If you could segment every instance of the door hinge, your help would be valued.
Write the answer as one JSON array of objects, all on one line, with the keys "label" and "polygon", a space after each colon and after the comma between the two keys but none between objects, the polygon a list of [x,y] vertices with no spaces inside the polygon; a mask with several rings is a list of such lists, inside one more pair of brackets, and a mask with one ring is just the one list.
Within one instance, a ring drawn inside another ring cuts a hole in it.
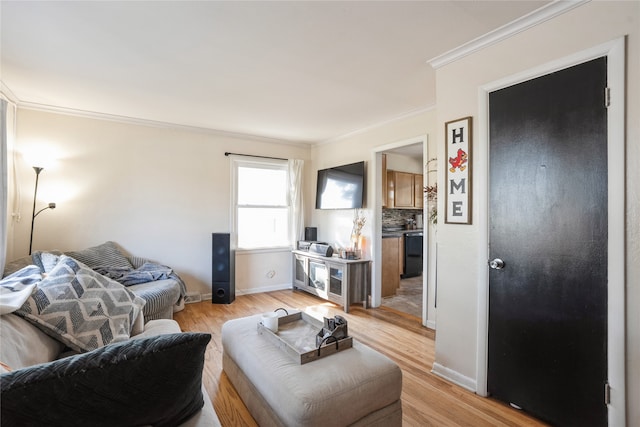
[{"label": "door hinge", "polygon": [[604,98],[605,106],[607,109],[610,105],[611,95],[611,91],[609,87],[605,87],[604,92]]},{"label": "door hinge", "polygon": [[604,388],[604,400],[606,405],[609,405],[611,402],[611,388],[609,384],[610,383],[605,383]]}]

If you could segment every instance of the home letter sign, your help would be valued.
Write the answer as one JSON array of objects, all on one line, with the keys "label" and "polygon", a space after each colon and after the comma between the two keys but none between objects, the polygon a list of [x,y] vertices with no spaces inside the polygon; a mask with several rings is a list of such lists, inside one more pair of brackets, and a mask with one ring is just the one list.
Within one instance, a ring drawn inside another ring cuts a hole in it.
[{"label": "home letter sign", "polygon": [[471,224],[471,162],[472,116],[445,123],[445,131],[447,162],[446,185],[445,201],[446,207],[445,223],[458,224]]}]

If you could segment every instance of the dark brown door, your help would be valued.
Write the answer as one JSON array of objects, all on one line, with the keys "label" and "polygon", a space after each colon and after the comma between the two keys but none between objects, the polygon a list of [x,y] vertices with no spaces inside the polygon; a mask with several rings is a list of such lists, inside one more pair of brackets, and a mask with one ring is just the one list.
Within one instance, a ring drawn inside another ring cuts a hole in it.
[{"label": "dark brown door", "polygon": [[603,399],[607,375],[607,114],[605,104],[606,58],[601,58],[494,92],[490,94],[490,245],[488,375],[488,391],[494,397],[517,406],[539,418],[558,426],[603,426],[607,424],[607,409]]}]

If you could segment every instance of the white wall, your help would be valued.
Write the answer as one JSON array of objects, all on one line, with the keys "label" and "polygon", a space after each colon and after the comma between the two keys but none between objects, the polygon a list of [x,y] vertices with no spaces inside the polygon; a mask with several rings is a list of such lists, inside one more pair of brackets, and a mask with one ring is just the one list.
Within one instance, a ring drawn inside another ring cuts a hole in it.
[{"label": "white wall", "polygon": [[[364,256],[374,259],[376,239],[381,238],[381,229],[374,227],[376,220],[381,221],[381,213],[373,209],[374,191],[382,192],[376,179],[373,160],[374,152],[387,145],[417,137],[428,137],[428,143],[425,147],[425,158],[436,152],[435,138],[429,137],[436,132],[435,124],[436,114],[435,108],[402,119],[316,146],[312,147],[313,168],[308,169],[314,190],[308,195],[315,195],[316,170],[323,168],[365,160],[367,164],[367,190],[365,215],[367,219],[363,232],[364,242]],[[348,245],[354,214],[352,210],[312,210],[311,224],[318,227],[318,239],[339,247]],[[374,262],[372,268],[372,286],[377,288],[380,294],[380,265]],[[427,313],[432,317],[429,324],[435,325],[435,309]],[[428,245],[436,245],[432,233]],[[433,282],[428,284],[430,293],[434,290]],[[305,201],[313,207],[314,203],[312,198]],[[433,304],[433,298],[429,298],[429,303]]]},{"label": "white wall", "polygon": [[428,159],[424,159],[424,161],[419,161],[411,157],[404,155],[391,153],[387,153],[386,159],[387,163],[387,170],[394,170],[403,172],[407,172],[419,174],[425,174],[424,165]]},{"label": "white wall", "polygon": [[[100,244],[108,240],[114,241],[131,254],[145,257],[170,266],[186,281],[188,289],[208,296],[211,292],[211,232],[230,232],[230,159],[224,156],[224,151],[309,160],[310,147],[208,133],[148,126],[23,109],[18,109],[16,144],[16,183],[21,197],[10,206],[11,212],[20,212],[23,219],[11,223],[8,250],[8,260],[28,254],[29,235],[35,173],[23,160],[21,153],[33,149],[49,149],[56,160],[40,174],[38,207],[55,200],[57,209],[44,211],[36,218],[33,250],[74,250]],[[237,293],[252,292],[252,288],[261,289],[291,285],[291,254],[283,253],[278,260],[272,255],[257,254],[255,259],[243,258],[257,276],[241,276],[236,283]],[[273,278],[265,276],[273,270]]]},{"label": "white wall", "polygon": [[[440,179],[444,178],[444,122],[468,115],[478,118],[479,104],[479,88],[484,85],[612,40],[627,34],[627,115],[626,142],[627,254],[626,264],[627,332],[627,424],[640,427],[640,352],[640,246],[637,241],[640,234],[639,202],[640,198],[640,76],[640,2],[599,2],[593,1],[553,19],[436,70],[438,107],[437,118]],[[472,381],[468,385],[475,386],[477,354],[477,341],[484,338],[477,336],[478,273],[480,265],[487,262],[477,255],[482,232],[476,224],[466,226],[441,224],[438,229],[439,252],[438,275],[438,332],[436,340],[436,362],[448,375]],[[486,149],[486,141],[478,132],[478,126],[474,124],[474,151]],[[474,190],[473,216],[478,219],[478,194],[487,194]],[[479,182],[474,175],[474,182]]]},{"label": "white wall", "polygon": [[[312,150],[313,166],[306,171],[309,173],[308,180],[312,183],[313,191],[306,194],[313,196],[305,200],[308,206],[315,207],[315,199],[316,171],[320,169],[365,160],[367,164],[367,190],[366,199],[367,207],[365,211],[367,218],[363,235],[367,241],[371,240],[371,227],[373,220],[371,205],[374,195],[376,180],[371,166],[372,154],[375,148],[421,135],[434,134],[435,108],[403,119],[335,140],[314,146]],[[348,245],[353,216],[353,210],[318,210],[312,209],[311,224],[318,227],[318,239],[338,246]],[[435,145],[429,145],[430,152],[435,152]]]}]

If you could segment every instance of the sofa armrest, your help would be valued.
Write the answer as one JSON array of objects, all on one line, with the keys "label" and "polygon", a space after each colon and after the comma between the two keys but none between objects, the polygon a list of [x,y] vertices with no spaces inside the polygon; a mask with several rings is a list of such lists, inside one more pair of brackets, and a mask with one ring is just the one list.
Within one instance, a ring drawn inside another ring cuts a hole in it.
[{"label": "sofa armrest", "polygon": [[144,326],[144,330],[130,338],[135,339],[148,338],[151,337],[166,334],[178,333],[181,332],[180,326],[175,320],[167,319],[157,319],[148,321]]},{"label": "sofa armrest", "polygon": [[221,424],[212,404],[210,398],[203,385],[202,389],[204,405],[201,411],[196,413],[187,421],[180,425],[180,427],[221,427]]},{"label": "sofa armrest", "polygon": [[0,316],[0,361],[6,364],[11,370],[19,369],[36,364],[49,362],[56,359],[62,351],[64,347],[62,343],[54,339],[26,320],[12,313]]}]

